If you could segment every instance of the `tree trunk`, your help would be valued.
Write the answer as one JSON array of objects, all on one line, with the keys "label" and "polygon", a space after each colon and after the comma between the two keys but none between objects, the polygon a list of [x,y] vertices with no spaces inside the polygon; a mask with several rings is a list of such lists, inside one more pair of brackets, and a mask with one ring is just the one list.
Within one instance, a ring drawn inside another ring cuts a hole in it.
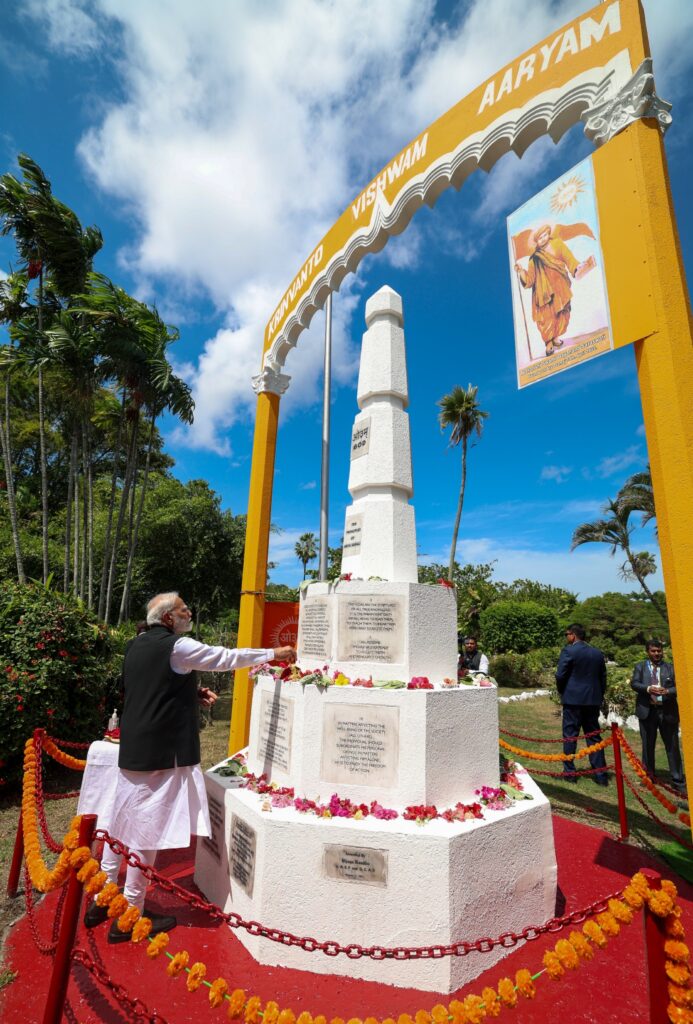
[{"label": "tree trunk", "polygon": [[81,511],[82,517],[81,558],[79,588],[79,596],[84,601],[86,594],[86,577],[87,555],[88,525],[88,507],[87,464],[86,439],[85,431],[83,425],[82,430],[82,507]]},{"label": "tree trunk", "polygon": [[68,476],[68,489],[66,509],[65,543],[64,562],[64,593],[68,592],[69,588],[72,521],[72,513],[74,490],[74,480],[76,472],[78,438],[76,426],[71,439],[70,457]]},{"label": "tree trunk", "polygon": [[93,474],[90,435],[90,422],[87,415],[83,422],[83,438],[84,456],[86,467],[85,492],[86,525],[85,534],[86,591],[87,607],[92,610],[93,604]]},{"label": "tree trunk", "polygon": [[74,515],[73,520],[74,524],[73,545],[73,592],[76,598],[78,595],[79,567],[79,545],[80,541],[79,528],[79,483],[77,439],[75,441],[74,482]]},{"label": "tree trunk", "polygon": [[139,531],[142,517],[149,476],[151,457],[155,427],[155,415],[152,415],[148,442],[146,459],[136,518],[129,548],[125,581],[119,614],[118,625],[121,625],[128,612],[132,571],[137,547]]},{"label": "tree trunk", "polygon": [[455,560],[458,535],[463,506],[466,483],[466,472],[467,446],[468,440],[466,436],[462,437],[462,471],[461,484],[456,515],[453,531],[448,572],[448,581],[453,582]]},{"label": "tree trunk", "polygon": [[[43,370],[39,362],[38,375],[38,409],[39,431],[42,522],[42,549],[43,571],[43,583],[46,584],[49,572],[48,553],[48,497],[47,464],[44,415],[44,403]],[[39,274],[38,316],[39,344],[43,345],[43,268],[41,267]]]},{"label": "tree trunk", "polygon": [[111,601],[112,597],[116,571],[117,557],[125,514],[128,506],[128,501],[137,445],[137,419],[132,423],[132,429],[118,514],[110,562],[106,595],[104,621],[109,623]]},{"label": "tree trunk", "polygon": [[0,441],[4,466],[7,500],[12,539],[16,563],[18,581],[22,584],[26,583],[17,516],[10,436],[9,374],[5,377],[5,424],[2,423],[2,418],[0,414]]},{"label": "tree trunk", "polygon": [[110,494],[102,560],[98,610],[98,616],[99,620],[104,620],[108,572],[111,552],[111,538],[117,483],[119,460],[125,414],[126,392],[123,388],[120,417],[116,441],[113,454],[113,467]]}]

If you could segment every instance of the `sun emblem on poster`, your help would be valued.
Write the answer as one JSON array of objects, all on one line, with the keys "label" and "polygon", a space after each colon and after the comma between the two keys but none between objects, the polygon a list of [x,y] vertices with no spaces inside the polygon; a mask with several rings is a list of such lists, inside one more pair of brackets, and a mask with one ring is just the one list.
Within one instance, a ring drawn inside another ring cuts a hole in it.
[{"label": "sun emblem on poster", "polygon": [[562,212],[566,210],[576,202],[580,193],[585,192],[585,182],[578,174],[573,176],[561,182],[551,197],[551,209],[555,212]]}]

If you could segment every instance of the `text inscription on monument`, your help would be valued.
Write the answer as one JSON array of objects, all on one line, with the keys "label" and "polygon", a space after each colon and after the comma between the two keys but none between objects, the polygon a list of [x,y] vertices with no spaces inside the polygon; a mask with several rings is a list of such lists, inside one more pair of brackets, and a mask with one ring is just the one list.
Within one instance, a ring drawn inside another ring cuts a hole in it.
[{"label": "text inscription on monument", "polygon": [[405,618],[405,599],[400,596],[376,596],[348,597],[339,597],[339,615],[338,660],[355,662],[366,661],[400,665],[404,660]]},{"label": "text inscription on monument", "polygon": [[343,556],[358,555],[361,549],[362,531],[363,515],[358,513],[347,517],[345,525],[343,548]]},{"label": "text inscription on monument", "polygon": [[238,883],[248,896],[252,898],[256,856],[256,832],[241,818],[233,813],[232,818],[230,844],[230,859],[231,877]]},{"label": "text inscription on monument", "polygon": [[352,432],[351,455],[351,460],[355,459],[367,454],[369,450],[370,435],[371,429],[371,418],[367,417],[354,423]]},{"label": "text inscription on monument", "polygon": [[265,762],[270,762],[273,768],[289,773],[291,765],[291,744],[293,720],[294,701],[283,698],[276,694],[266,691],[262,693],[260,714],[258,748],[258,757]]},{"label": "text inscription on monument", "polygon": [[376,705],[370,707],[338,703],[326,703],[323,707],[323,724],[321,770],[321,780],[331,783],[390,788],[398,783],[399,737],[399,707]]},{"label": "text inscription on monument", "polygon": [[328,844],[324,846],[323,864],[325,877],[346,881],[387,887],[388,851],[376,849],[359,847],[351,847]]},{"label": "text inscription on monument", "polygon": [[208,792],[208,804],[210,821],[212,832],[211,837],[203,837],[203,844],[220,864],[221,862],[221,849],[224,819],[224,811],[223,804]]},{"label": "text inscription on monument", "polygon": [[331,660],[332,628],[332,606],[327,597],[317,597],[315,598],[306,598],[302,603],[300,611],[298,642],[298,658],[315,658],[325,661]]}]

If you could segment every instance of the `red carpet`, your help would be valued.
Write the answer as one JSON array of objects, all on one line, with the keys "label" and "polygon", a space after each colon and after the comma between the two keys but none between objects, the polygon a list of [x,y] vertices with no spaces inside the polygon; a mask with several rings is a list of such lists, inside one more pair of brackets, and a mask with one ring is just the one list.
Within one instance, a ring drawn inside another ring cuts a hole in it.
[{"label": "red carpet", "polygon": [[[344,1018],[374,1016],[380,1019],[406,1012],[411,1014],[453,998],[330,976],[258,966],[226,926],[213,924],[203,913],[172,905],[168,896],[156,894],[159,909],[176,912],[180,925],[171,935],[170,952],[188,949],[192,961],[206,962],[209,981],[223,975],[232,987],[241,987],[265,1000],[274,999],[283,1007]],[[532,1001],[522,1000],[516,1011],[504,1010],[499,1020],[516,1020],[518,1024],[566,1020],[573,1024],[648,1024],[643,929],[636,919],[590,961],[557,983],[543,975],[537,982],[537,998]],[[673,879],[679,888],[686,934],[693,936],[693,888],[639,850],[618,844],[608,833],[553,816],[559,883],[557,915],[579,909],[621,888],[640,867],[652,867]],[[113,980],[171,1024],[204,1020],[226,1020],[224,1009],[210,1011],[205,986],[191,994],[185,988],[184,974],[174,980],[166,976],[166,958],[150,961],[140,946],[106,944],[107,924],[88,933],[80,923],[76,944],[107,969]],[[41,1024],[51,964],[50,959],[37,953],[26,917],[11,929],[4,960],[19,974],[15,981],[0,993],[0,1019],[5,1024]],[[110,995],[83,967],[74,967],[68,992],[73,1013],[65,1019],[83,1024],[123,1024],[130,1019]],[[534,973],[541,967],[542,954],[559,936],[547,935],[518,947],[502,962],[491,968],[461,992],[480,993],[483,986],[526,966]],[[185,887],[192,887],[192,852],[177,852],[162,859],[161,870]],[[48,942],[56,899],[53,893],[42,902],[37,915],[42,940]],[[307,963],[319,970],[322,953],[305,954]]]}]

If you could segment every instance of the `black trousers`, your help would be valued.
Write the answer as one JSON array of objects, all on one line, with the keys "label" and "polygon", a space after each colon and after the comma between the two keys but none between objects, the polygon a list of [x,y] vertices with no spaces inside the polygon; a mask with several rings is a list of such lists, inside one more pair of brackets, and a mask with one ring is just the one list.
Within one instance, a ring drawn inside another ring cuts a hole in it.
[{"label": "black trousers", "polygon": [[[587,744],[592,745],[602,741],[599,731],[599,706],[564,704],[562,722],[564,740],[563,747],[564,754],[574,754],[577,746],[577,739],[582,728],[583,734],[598,732],[597,735],[588,737]],[[607,765],[603,749],[589,755],[590,766],[594,769],[605,769]],[[575,764],[573,760],[565,760],[563,769],[564,773],[575,777]],[[595,772],[593,777],[599,782],[608,781],[607,772]],[[574,740],[564,738],[574,736]]]},{"label": "black trousers", "polygon": [[662,707],[652,706],[646,719],[639,719],[640,732],[642,743],[642,761],[649,774],[654,775],[655,771],[655,746],[658,731],[662,738],[667,756],[672,780],[677,785],[682,785],[684,781],[683,769],[678,736],[679,725],[678,720],[675,716],[665,715]]}]

